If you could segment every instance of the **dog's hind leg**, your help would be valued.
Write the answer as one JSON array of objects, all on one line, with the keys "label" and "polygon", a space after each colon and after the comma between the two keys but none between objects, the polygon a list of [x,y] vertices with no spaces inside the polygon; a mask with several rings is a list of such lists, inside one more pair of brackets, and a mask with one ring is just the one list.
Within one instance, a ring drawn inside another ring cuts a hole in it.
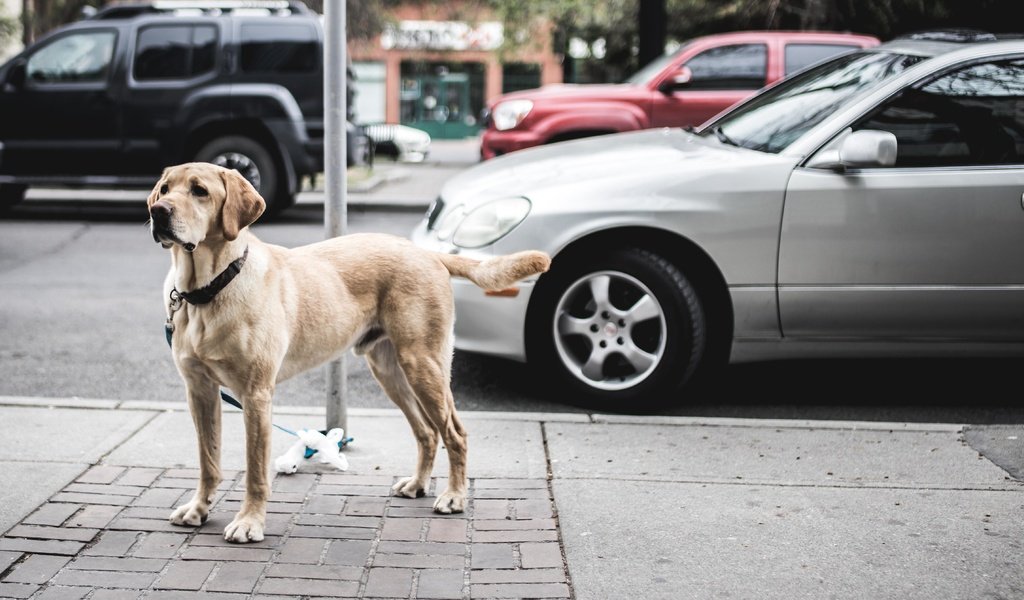
[{"label": "dog's hind leg", "polygon": [[450,388],[446,388],[446,394],[448,408],[441,435],[446,447],[450,464],[449,482],[446,490],[438,496],[434,504],[434,510],[440,513],[461,512],[465,510],[468,487],[467,479],[468,435],[456,411]]},{"label": "dog's hind leg", "polygon": [[217,384],[198,368],[181,371],[185,374],[188,404],[197,435],[200,467],[200,475],[196,492],[190,501],[174,510],[170,517],[170,522],[175,525],[199,526],[206,520],[218,486],[221,480],[220,460],[221,444],[221,408]]},{"label": "dog's hind leg", "polygon": [[434,511],[445,514],[465,511],[467,487],[466,470],[468,445],[466,432],[456,413],[450,386],[450,352],[429,353],[408,349],[399,352],[398,360],[419,403],[419,408],[436,431],[440,434],[448,455],[450,472],[447,490],[438,495],[434,505]]},{"label": "dog's hind leg", "polygon": [[246,437],[246,486],[244,499],[238,513],[230,524],[224,529],[224,537],[227,541],[241,543],[263,540],[266,514],[266,505],[270,496],[269,469],[271,449],[271,435],[272,431],[271,410],[272,389],[257,389],[242,395],[243,413]]},{"label": "dog's hind leg", "polygon": [[366,354],[367,361],[372,373],[385,392],[406,416],[418,446],[418,457],[415,475],[401,479],[391,489],[395,494],[412,498],[423,496],[430,478],[436,453],[438,433],[424,416],[419,408],[415,395],[398,363],[394,347],[389,340],[383,340],[375,344]]}]

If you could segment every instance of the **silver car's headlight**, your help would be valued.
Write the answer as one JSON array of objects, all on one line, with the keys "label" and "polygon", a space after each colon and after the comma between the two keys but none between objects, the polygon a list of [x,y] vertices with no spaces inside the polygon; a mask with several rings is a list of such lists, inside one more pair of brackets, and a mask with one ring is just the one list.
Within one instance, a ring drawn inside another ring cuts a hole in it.
[{"label": "silver car's headlight", "polygon": [[455,207],[443,220],[437,231],[437,238],[443,241],[451,235],[452,244],[464,248],[480,248],[493,243],[513,230],[530,213],[531,203],[524,197],[511,197],[491,201],[468,211],[463,206]]},{"label": "silver car's headlight", "polygon": [[467,210],[465,206],[460,204],[450,209],[440,220],[436,229],[436,238],[440,241],[446,241],[450,239],[455,230],[460,224],[463,219],[467,214]]},{"label": "silver car's headlight", "polygon": [[528,100],[510,100],[499,103],[495,108],[492,114],[492,118],[496,129],[502,131],[514,128],[522,122],[533,108],[533,102]]}]

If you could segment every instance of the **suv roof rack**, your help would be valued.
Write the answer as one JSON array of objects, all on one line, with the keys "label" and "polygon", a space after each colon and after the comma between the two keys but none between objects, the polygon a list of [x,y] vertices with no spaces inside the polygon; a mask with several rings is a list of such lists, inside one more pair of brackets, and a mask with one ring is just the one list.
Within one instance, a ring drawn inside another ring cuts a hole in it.
[{"label": "suv roof rack", "polygon": [[195,16],[218,16],[222,14],[284,16],[299,14],[308,15],[312,12],[304,3],[295,0],[154,0],[150,2],[132,2],[108,5],[92,14],[88,18],[97,20],[114,19],[125,19],[150,14],[167,14]]}]

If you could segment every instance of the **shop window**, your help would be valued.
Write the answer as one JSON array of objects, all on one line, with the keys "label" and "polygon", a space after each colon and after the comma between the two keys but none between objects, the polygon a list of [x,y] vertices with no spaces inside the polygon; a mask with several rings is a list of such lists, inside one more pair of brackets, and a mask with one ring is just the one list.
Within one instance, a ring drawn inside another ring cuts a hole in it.
[{"label": "shop window", "polygon": [[401,65],[400,116],[402,123],[422,129],[435,138],[456,138],[474,134],[479,128],[478,116],[483,106],[483,97],[485,78],[485,69],[483,63],[469,62],[462,63],[451,62],[403,61]]},{"label": "shop window", "polygon": [[502,93],[504,94],[517,91],[538,88],[541,84],[541,65],[534,63],[505,63],[502,69]]},{"label": "shop window", "polygon": [[358,62],[353,62],[352,68],[355,75],[354,87],[356,92],[354,96],[355,112],[360,123],[382,123],[386,121],[386,65],[382,62]]}]

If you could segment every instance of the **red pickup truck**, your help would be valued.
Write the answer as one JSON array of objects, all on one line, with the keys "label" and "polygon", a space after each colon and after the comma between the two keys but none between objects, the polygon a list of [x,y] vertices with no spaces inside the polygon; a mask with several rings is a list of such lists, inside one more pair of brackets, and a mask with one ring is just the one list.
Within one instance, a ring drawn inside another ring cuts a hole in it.
[{"label": "red pickup truck", "polygon": [[838,54],[880,44],[880,40],[872,36],[831,32],[746,31],[705,36],[691,40],[674,53],[655,60],[621,84],[595,85],[558,84],[502,95],[490,101],[485,113],[486,128],[482,136],[481,157],[487,159],[520,149],[553,142],[618,132],[666,126],[697,126],[763,87],[807,66]]}]

